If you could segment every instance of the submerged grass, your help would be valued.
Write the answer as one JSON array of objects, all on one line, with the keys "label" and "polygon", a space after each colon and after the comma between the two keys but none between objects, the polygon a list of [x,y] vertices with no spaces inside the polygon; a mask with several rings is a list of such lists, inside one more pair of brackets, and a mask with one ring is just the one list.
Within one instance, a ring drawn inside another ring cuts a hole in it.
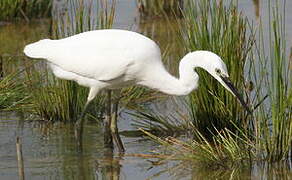
[{"label": "submerged grass", "polygon": [[0,3],[0,21],[12,20],[18,18],[24,19],[28,21],[32,18],[38,18],[47,17],[51,16],[52,2],[54,1],[50,0],[1,0]]}]

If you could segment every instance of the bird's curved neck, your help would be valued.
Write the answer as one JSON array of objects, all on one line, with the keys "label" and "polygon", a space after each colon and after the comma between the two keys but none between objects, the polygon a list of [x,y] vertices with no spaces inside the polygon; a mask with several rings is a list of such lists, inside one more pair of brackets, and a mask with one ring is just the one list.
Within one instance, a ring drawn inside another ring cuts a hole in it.
[{"label": "bird's curved neck", "polygon": [[190,53],[186,55],[185,55],[180,62],[179,67],[179,79],[178,79],[181,86],[181,90],[182,90],[181,94],[184,95],[188,94],[192,91],[198,87],[199,80],[199,76],[198,75],[195,71],[194,69],[197,67],[204,68],[203,64],[201,63],[203,59],[198,54]]},{"label": "bird's curved neck", "polygon": [[194,55],[190,54],[190,53],[183,57],[184,58],[180,61],[179,68],[179,78],[177,78],[173,76],[164,69],[158,68],[155,72],[153,76],[151,77],[150,81],[147,81],[144,85],[170,95],[186,95],[198,87],[198,82],[199,78],[198,74],[194,71],[194,68],[198,67],[202,67],[200,56],[194,57]]}]

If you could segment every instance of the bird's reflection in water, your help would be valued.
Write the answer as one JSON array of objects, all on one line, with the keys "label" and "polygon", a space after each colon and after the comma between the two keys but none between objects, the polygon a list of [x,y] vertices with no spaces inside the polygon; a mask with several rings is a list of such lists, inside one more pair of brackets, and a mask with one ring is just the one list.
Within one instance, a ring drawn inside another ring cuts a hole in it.
[{"label": "bird's reflection in water", "polygon": [[120,178],[120,171],[121,167],[120,160],[122,159],[122,155],[117,156],[119,157],[114,157],[113,149],[111,148],[105,148],[104,151],[104,159],[98,160],[97,159],[96,166],[96,179],[109,180],[119,180]]}]

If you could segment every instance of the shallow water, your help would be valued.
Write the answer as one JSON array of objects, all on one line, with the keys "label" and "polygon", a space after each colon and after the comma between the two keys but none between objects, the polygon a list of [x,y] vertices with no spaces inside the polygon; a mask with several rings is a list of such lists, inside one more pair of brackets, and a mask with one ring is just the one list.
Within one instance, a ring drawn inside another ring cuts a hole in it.
[{"label": "shallow water", "polygon": [[[121,156],[114,152],[113,155],[110,150],[103,148],[103,138],[102,129],[98,123],[87,123],[85,128],[84,143],[84,151],[81,153],[77,151],[72,126],[61,124],[47,124],[39,122],[35,122],[23,121],[21,114],[11,113],[1,113],[0,118],[0,179],[18,179],[15,142],[17,136],[21,137],[23,148],[25,175],[26,179],[134,179],[212,179],[216,178],[221,179],[228,179],[232,177],[238,179],[292,179],[291,172],[277,168],[270,171],[259,166],[255,167],[250,171],[230,171],[220,172],[211,170],[204,172],[197,171],[195,167],[189,167],[188,165],[176,166],[180,162],[165,162],[161,164],[154,159],[131,156],[131,154],[151,154],[151,151],[159,147],[156,143],[140,138],[122,136],[127,151],[125,155]],[[176,47],[174,43],[177,37],[174,31],[167,31],[173,27],[164,21],[157,19],[144,22],[140,22],[134,0],[119,0],[117,6],[117,18],[114,27],[142,32],[148,36],[153,38],[163,49],[168,48],[170,43]],[[1,55],[10,56],[20,56],[24,45],[28,43],[48,36],[48,21],[44,20],[28,25],[23,23],[0,26],[0,51]],[[264,24],[268,24],[267,9],[267,2],[263,0],[262,1],[250,0],[239,1],[239,7],[248,18],[257,22],[257,15],[262,16]],[[287,1],[287,35],[288,46],[292,46],[292,22],[292,12],[288,10],[292,8],[292,1]],[[121,130],[136,129],[130,125],[133,117],[123,112],[119,121]],[[173,48],[170,53],[170,64],[177,63],[177,59],[181,58],[180,49]],[[171,105],[165,104],[164,106],[160,105],[159,111],[165,114],[171,113]],[[15,69],[15,63],[7,63],[7,69]]]},{"label": "shallow water", "polygon": [[245,169],[241,170],[205,171],[198,170],[196,166],[190,166],[190,164],[180,164],[180,162],[163,161],[161,162],[154,158],[143,158],[139,156],[151,155],[153,150],[159,149],[159,146],[151,141],[140,138],[130,138],[122,137],[127,150],[125,155],[121,155],[108,149],[103,148],[103,136],[101,128],[97,123],[89,123],[85,126],[84,143],[84,147],[83,152],[78,152],[74,136],[73,127],[69,125],[59,124],[54,124],[39,122],[33,122],[23,121],[21,116],[13,113],[2,113],[0,124],[0,180],[6,180],[17,179],[18,175],[17,158],[15,145],[17,136],[21,137],[24,161],[25,179],[35,180],[44,179],[48,180],[65,179],[125,179],[129,180],[148,179],[225,179],[231,178],[244,179],[268,179],[272,178],[277,179],[285,179],[289,180],[292,176],[291,172],[283,167],[272,168],[270,169],[264,166],[256,166],[250,171]]},{"label": "shallow water", "polygon": [[[117,176],[121,179],[144,179],[153,175],[162,169],[153,167],[149,159],[136,158],[130,154],[150,153],[148,152],[158,146],[150,141],[146,141],[141,138],[123,138],[127,152],[124,156],[120,156],[116,153],[112,154],[110,149],[103,149],[103,135],[100,127],[95,123],[88,123],[85,128],[84,141],[84,148],[82,153],[77,151],[73,129],[71,125],[57,124],[49,124],[38,122],[32,122],[24,121],[16,114],[11,113],[9,114],[1,114],[0,129],[0,179],[17,179],[17,161],[15,144],[17,135],[22,139],[22,148],[24,159],[25,175],[27,179],[96,179],[103,178],[107,179],[111,176]],[[164,179],[170,176],[166,173],[158,177]]]}]

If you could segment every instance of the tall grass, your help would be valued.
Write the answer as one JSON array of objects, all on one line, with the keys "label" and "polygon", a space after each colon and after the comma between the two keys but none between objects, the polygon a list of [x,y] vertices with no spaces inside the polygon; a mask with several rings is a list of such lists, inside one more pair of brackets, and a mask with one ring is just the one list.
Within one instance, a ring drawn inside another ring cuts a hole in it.
[{"label": "tall grass", "polygon": [[[225,61],[230,72],[230,76],[240,89],[248,88],[244,83],[245,73],[253,83],[254,88],[250,88],[251,93],[246,93],[250,104],[254,110],[253,116],[248,118],[239,105],[225,90],[221,89],[213,79],[208,79],[207,74],[200,72],[201,89],[191,95],[187,104],[189,113],[189,118],[193,124],[194,139],[181,141],[172,137],[164,140],[142,130],[156,141],[168,147],[172,152],[170,156],[185,160],[192,161],[211,167],[233,168],[237,166],[246,165],[252,166],[255,161],[266,162],[291,162],[292,154],[292,91],[291,52],[287,52],[285,28],[285,1],[280,6],[278,1],[274,7],[269,0],[270,16],[269,32],[267,40],[261,25],[259,29],[259,36],[254,42],[254,37],[247,38],[247,32],[248,24],[241,14],[237,13],[236,6],[223,6],[223,4],[210,3],[205,1],[195,1],[199,4],[191,4],[186,16],[187,29],[183,33],[188,43],[186,47],[191,50],[206,49],[218,53]],[[155,122],[164,125],[168,118],[160,118],[160,122]],[[154,119],[153,115],[146,115],[147,119]],[[175,129],[180,130],[180,126],[176,128],[172,126],[171,131]],[[252,59],[246,64],[248,58]]]},{"label": "tall grass", "polygon": [[163,152],[167,154],[166,158],[170,159],[187,161],[195,165],[199,168],[206,169],[223,169],[228,170],[245,166],[247,166],[251,158],[255,158],[256,156],[254,145],[247,136],[240,137],[235,134],[227,129],[222,130],[216,132],[217,134],[213,136],[211,141],[198,132],[195,140],[189,139],[180,139],[172,137],[162,138],[158,137],[147,131],[141,129],[143,132],[155,141],[167,147],[167,151]]},{"label": "tall grass", "polygon": [[28,21],[32,18],[50,17],[51,13],[52,5],[52,1],[50,0],[1,0],[0,3],[0,21],[7,20],[12,20],[18,18],[24,19]]},{"label": "tall grass", "polygon": [[[265,92],[269,95],[268,102],[263,106],[259,110],[256,117],[257,121],[256,126],[258,144],[260,149],[265,152],[262,156],[270,162],[278,161],[288,159],[289,155],[292,151],[292,89],[291,85],[292,81],[291,60],[287,51],[286,33],[285,11],[286,11],[285,6],[286,0],[282,3],[277,2],[274,6],[269,0],[269,13],[270,17],[269,24],[270,27],[269,32],[269,40],[268,47],[261,41],[257,47],[257,51],[256,58],[259,59],[261,65],[255,71],[261,72],[264,77],[261,77],[255,73],[255,80],[257,80],[257,84],[263,84],[259,81],[264,81],[263,85],[266,89],[259,91],[257,98],[262,98]],[[265,49],[270,49],[269,54],[265,54]],[[261,34],[261,39],[263,39],[263,34]],[[292,154],[290,154],[290,158],[292,158]]]},{"label": "tall grass", "polygon": [[[185,52],[200,50],[206,50],[214,52],[221,56],[227,66],[231,80],[244,96],[246,88],[244,74],[244,67],[248,56],[254,43],[254,38],[253,34],[248,34],[248,24],[247,19],[241,16],[240,12],[237,11],[237,5],[232,2],[226,6],[222,2],[210,1],[198,0],[200,1],[186,1],[186,7],[184,10],[184,19],[180,24],[180,31],[182,39],[183,47],[185,47]],[[187,100],[183,99],[183,103],[189,113],[188,115],[192,122],[192,126],[204,136],[210,140],[212,139],[212,134],[216,134],[216,132],[226,128],[236,131],[237,127],[243,128],[249,126],[247,114],[235,97],[228,92],[225,88],[206,72],[200,69],[196,69],[200,77],[200,87],[194,92],[188,96]],[[152,113],[147,113],[147,117],[153,117],[152,120],[161,123],[167,123],[167,119],[155,117]],[[149,118],[143,118],[144,121],[148,121]],[[145,117],[145,113],[141,113],[143,117]],[[152,126],[153,130],[155,131],[155,126]],[[170,132],[174,130],[171,128]]]},{"label": "tall grass", "polygon": [[172,15],[181,16],[182,14],[181,10],[183,9],[183,5],[184,1],[182,0],[137,0],[138,9],[142,18],[153,17],[162,17],[166,15]]},{"label": "tall grass", "polygon": [[[6,74],[5,76],[3,71],[2,73],[0,68],[0,75],[1,73],[0,80],[0,111],[7,110],[11,111],[12,110],[20,110],[24,108],[24,106],[28,106],[29,102],[29,95],[25,90],[25,86],[22,79],[20,78],[19,77],[20,72],[14,72],[7,75]],[[0,61],[1,61],[1,57],[0,56]],[[1,63],[0,62],[0,67],[1,65]]]},{"label": "tall grass", "polygon": [[111,4],[105,0],[96,0],[86,1],[72,0],[68,0],[67,8],[63,9],[57,9],[54,11],[53,18],[51,25],[51,33],[54,38],[58,39],[74,35],[83,32],[99,29],[107,29],[112,27],[114,21],[115,11],[115,0]]},{"label": "tall grass", "polygon": [[[41,67],[41,69],[45,70],[45,73],[38,73],[40,67],[33,67],[33,72],[27,71],[28,78],[30,82],[29,87],[32,94],[34,107],[34,112],[42,118],[47,120],[69,122],[75,122],[82,111],[88,94],[88,89],[80,86],[76,83],[72,81],[66,81],[58,79],[45,67]],[[111,5],[105,0],[100,0],[90,1],[89,5],[87,1],[82,1],[70,0],[68,3],[68,11],[62,12],[57,12],[53,18],[51,26],[51,30],[52,38],[57,39],[67,37],[82,32],[96,29],[109,28],[113,23],[115,8],[115,2]],[[92,116],[96,118],[101,117],[103,110],[103,100],[102,96],[98,96],[91,107],[88,112]]]},{"label": "tall grass", "polygon": [[[253,34],[248,34],[248,25],[247,19],[243,17],[237,9],[237,5],[232,1],[226,6],[222,2],[198,0],[199,1],[188,1],[186,9],[184,13],[185,21],[181,28],[182,36],[184,37],[185,45],[187,51],[204,50],[212,51],[220,56],[227,66],[231,80],[243,96],[245,92],[245,88],[244,67],[254,42]],[[197,69],[200,79],[200,85],[197,91],[196,91],[189,96],[189,103],[194,112],[193,117],[194,124],[203,135],[207,135],[214,131],[214,126],[219,130],[226,128],[234,129],[233,122],[239,127],[248,127],[247,115],[240,104],[237,99],[226,90],[212,77],[207,72]]]}]

